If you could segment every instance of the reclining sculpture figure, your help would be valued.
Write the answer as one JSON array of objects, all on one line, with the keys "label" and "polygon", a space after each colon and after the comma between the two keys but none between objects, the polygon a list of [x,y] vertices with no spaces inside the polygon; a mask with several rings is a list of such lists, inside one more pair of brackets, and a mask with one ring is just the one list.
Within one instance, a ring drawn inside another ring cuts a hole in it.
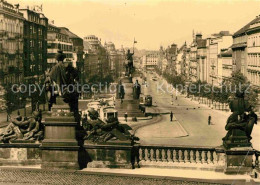
[{"label": "reclining sculpture figure", "polygon": [[43,131],[41,126],[41,122],[42,116],[40,111],[34,111],[32,115],[32,117],[26,118],[22,118],[22,116],[19,116],[14,119],[11,118],[11,123],[7,126],[5,130],[0,136],[1,136],[0,140],[4,142],[5,143],[9,143],[9,142],[17,139],[26,140],[41,140],[43,137]]},{"label": "reclining sculpture figure", "polygon": [[[87,135],[83,138],[86,140],[90,140],[93,142],[106,142],[112,140],[116,140],[125,141],[129,140],[133,143],[135,141],[139,140],[139,138],[133,135],[128,131],[131,129],[128,125],[120,124],[117,118],[111,118],[107,120],[107,124],[102,121],[96,118],[96,116],[90,116],[90,120],[87,120],[87,121],[86,125],[83,125]],[[93,112],[89,115],[94,115],[96,114],[92,111]]]}]

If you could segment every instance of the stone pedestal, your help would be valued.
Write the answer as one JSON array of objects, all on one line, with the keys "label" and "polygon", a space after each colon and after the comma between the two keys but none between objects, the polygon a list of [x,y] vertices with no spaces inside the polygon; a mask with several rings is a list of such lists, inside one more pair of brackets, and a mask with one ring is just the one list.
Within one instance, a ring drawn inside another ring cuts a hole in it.
[{"label": "stone pedestal", "polygon": [[144,115],[139,108],[139,105],[140,101],[133,98],[133,85],[132,78],[130,77],[125,77],[121,79],[122,85],[124,86],[125,94],[123,101],[122,103],[120,99],[116,99],[116,103],[115,107],[118,112],[118,116],[121,117],[123,117],[126,111],[128,113],[128,117],[143,117]]},{"label": "stone pedestal", "polygon": [[253,157],[254,151],[252,147],[235,147],[237,148],[232,148],[228,150],[225,150],[226,158],[226,164],[225,173],[228,174],[238,174],[236,173],[242,174],[249,173],[252,171],[252,167]]},{"label": "stone pedestal", "polygon": [[93,143],[90,141],[85,141],[84,146],[85,149],[90,159],[90,160],[87,165],[87,168],[120,168],[131,169],[132,167],[132,163],[134,163],[133,149],[134,149],[130,141],[120,141],[101,143]]},{"label": "stone pedestal", "polygon": [[45,118],[44,124],[45,126],[45,130],[44,134],[45,136],[41,146],[42,152],[42,169],[79,169],[78,160],[78,152],[79,148],[78,143],[76,139],[76,130],[75,128],[77,124],[75,121],[73,114],[69,110],[69,106],[63,102],[62,98],[57,98],[57,104],[53,106],[51,115]]},{"label": "stone pedestal", "polygon": [[226,148],[243,147],[250,147],[251,145],[251,143],[246,135],[245,131],[243,131],[239,129],[234,129],[230,132],[232,132],[232,134],[228,139],[223,142],[224,147]]}]

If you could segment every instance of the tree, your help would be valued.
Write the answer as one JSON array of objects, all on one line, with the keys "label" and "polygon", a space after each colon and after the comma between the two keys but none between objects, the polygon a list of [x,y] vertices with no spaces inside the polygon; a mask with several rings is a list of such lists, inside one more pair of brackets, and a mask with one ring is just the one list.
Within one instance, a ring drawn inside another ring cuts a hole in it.
[{"label": "tree", "polygon": [[255,107],[258,99],[258,96],[259,90],[250,84],[250,83],[244,75],[239,71],[234,71],[233,73],[232,71],[231,77],[225,80],[223,83],[227,89],[228,92],[226,94],[227,102],[229,97],[234,97],[236,91],[240,91],[245,93],[245,100],[247,100],[250,106]]},{"label": "tree", "polygon": [[[15,110],[17,103],[16,99],[17,99],[15,94],[12,89],[12,86],[10,85],[4,85],[5,92],[4,95],[4,99],[6,103],[7,111],[7,121],[9,121],[8,115],[9,115]],[[15,88],[14,90],[16,90]]]}]

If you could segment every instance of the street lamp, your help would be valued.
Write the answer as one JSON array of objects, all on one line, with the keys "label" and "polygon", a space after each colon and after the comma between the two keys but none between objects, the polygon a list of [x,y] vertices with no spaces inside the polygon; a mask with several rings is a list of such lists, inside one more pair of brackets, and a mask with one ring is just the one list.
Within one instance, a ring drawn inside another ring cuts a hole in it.
[{"label": "street lamp", "polygon": [[214,90],[213,82],[214,78],[212,77],[215,75],[214,70],[215,65],[214,67],[214,61],[213,61],[211,66],[212,70],[211,76],[212,80],[212,93],[211,91],[212,95],[212,107],[213,105],[213,88]]}]

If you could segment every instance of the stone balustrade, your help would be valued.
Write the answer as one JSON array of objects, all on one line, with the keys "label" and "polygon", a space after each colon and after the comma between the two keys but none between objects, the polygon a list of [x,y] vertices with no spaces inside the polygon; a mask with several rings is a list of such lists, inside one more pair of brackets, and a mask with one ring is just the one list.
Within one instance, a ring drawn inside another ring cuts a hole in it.
[{"label": "stone balustrade", "polygon": [[217,161],[215,148],[208,148],[186,147],[182,147],[154,146],[140,146],[139,151],[140,161],[171,162],[178,163],[182,162],[197,163],[205,163],[203,164],[216,163]]},{"label": "stone balustrade", "polygon": [[260,151],[255,151],[255,155],[253,159],[254,160],[253,163],[256,170],[260,173],[260,166],[259,161]]}]

